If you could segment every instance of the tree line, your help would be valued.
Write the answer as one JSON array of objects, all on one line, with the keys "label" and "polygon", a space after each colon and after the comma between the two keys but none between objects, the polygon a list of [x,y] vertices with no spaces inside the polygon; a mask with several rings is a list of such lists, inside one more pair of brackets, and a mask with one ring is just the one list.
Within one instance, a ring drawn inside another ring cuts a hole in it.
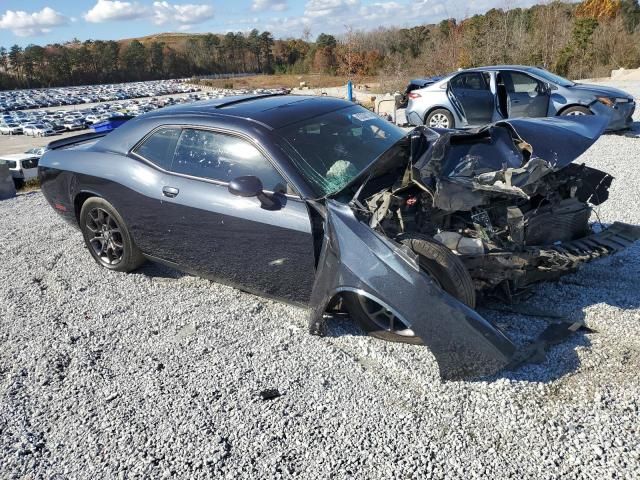
[{"label": "tree line", "polygon": [[404,82],[409,75],[436,75],[467,67],[496,64],[520,64],[537,65],[574,79],[607,75],[612,68],[635,68],[640,66],[640,7],[637,0],[586,0],[581,3],[554,2],[529,8],[497,9],[459,21],[450,18],[439,23],[406,28],[381,28],[371,31],[354,31],[348,27],[342,35],[335,36],[322,33],[312,42],[309,31],[301,38],[275,39],[269,31],[231,32],[224,35],[161,35],[154,38],[125,41],[75,40],[61,44],[0,47],[0,89],[47,87],[159,79],[230,73],[323,73],[354,76],[374,76]]}]

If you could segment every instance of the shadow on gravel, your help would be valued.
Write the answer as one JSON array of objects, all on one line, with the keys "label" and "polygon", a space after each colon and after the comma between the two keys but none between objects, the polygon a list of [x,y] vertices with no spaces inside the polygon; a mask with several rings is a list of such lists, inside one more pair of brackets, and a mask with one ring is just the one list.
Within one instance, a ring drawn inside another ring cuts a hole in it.
[{"label": "shadow on gravel", "polygon": [[148,261],[138,269],[136,273],[140,273],[152,278],[177,279],[181,278],[188,275],[188,274],[182,272],[174,269],[163,264]]},{"label": "shadow on gravel", "polygon": [[[580,330],[560,342],[547,347],[544,357],[535,361],[527,362],[512,370],[504,370],[492,376],[478,379],[483,382],[490,382],[502,379],[531,382],[549,383],[577,370],[580,365],[577,349],[581,347],[591,347],[589,336],[598,333]],[[584,321],[584,311],[578,311],[578,315],[562,316],[556,312],[545,312],[531,307],[527,302],[523,302],[511,305],[501,304],[487,304],[477,309],[482,316],[498,325],[511,339],[519,349],[523,349],[535,342],[538,336],[552,323]]]},{"label": "shadow on gravel", "polygon": [[605,133],[608,135],[620,136],[634,138],[640,138],[640,121],[634,121],[629,128],[621,131],[609,132]]}]

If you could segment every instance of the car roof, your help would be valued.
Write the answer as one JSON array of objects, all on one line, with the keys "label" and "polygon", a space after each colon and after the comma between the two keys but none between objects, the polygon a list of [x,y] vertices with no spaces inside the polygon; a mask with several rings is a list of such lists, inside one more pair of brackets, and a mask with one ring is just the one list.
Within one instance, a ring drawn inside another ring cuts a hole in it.
[{"label": "car roof", "polygon": [[475,67],[471,68],[462,70],[463,71],[494,71],[507,69],[514,70],[526,71],[530,71],[536,67],[521,65],[496,65],[492,66]]},{"label": "car roof", "polygon": [[167,107],[146,114],[145,118],[150,118],[171,115],[194,115],[227,116],[253,120],[271,128],[275,129],[310,118],[354,105],[353,103],[338,98],[322,96],[308,96],[296,95],[268,94],[266,95],[239,95]]}]

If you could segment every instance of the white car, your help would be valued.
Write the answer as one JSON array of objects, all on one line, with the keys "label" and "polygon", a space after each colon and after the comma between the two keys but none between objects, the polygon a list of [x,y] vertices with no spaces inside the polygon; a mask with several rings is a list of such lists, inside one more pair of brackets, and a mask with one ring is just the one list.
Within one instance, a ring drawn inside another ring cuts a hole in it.
[{"label": "white car", "polygon": [[80,130],[84,128],[84,124],[78,120],[68,120],[70,121],[65,120],[63,124],[63,125],[67,131],[71,131]]},{"label": "white car", "polygon": [[22,134],[23,132],[22,128],[19,124],[15,123],[5,123],[1,125],[0,126],[0,134],[5,135],[11,135]]},{"label": "white car", "polygon": [[7,163],[13,178],[16,189],[21,188],[25,182],[38,177],[38,169],[39,157],[27,154],[10,154],[6,155],[0,156],[0,163]]},{"label": "white car", "polygon": [[25,135],[36,136],[45,136],[54,135],[55,131],[48,127],[44,125],[40,124],[32,124],[24,127],[23,132]]}]

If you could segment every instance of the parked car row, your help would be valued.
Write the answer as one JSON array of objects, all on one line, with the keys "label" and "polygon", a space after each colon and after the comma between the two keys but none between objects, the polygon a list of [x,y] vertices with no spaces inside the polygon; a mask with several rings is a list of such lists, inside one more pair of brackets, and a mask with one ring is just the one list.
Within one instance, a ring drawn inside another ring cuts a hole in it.
[{"label": "parked car row", "polygon": [[243,90],[227,90],[219,89],[206,92],[191,92],[174,96],[153,97],[145,99],[129,99],[118,101],[101,103],[93,106],[72,110],[60,109],[15,110],[0,114],[0,135],[17,135],[22,134],[37,137],[44,137],[68,131],[78,131],[89,128],[114,117],[135,116],[167,106],[191,102],[206,99],[226,97],[232,95],[252,93],[287,93],[286,91],[274,89],[267,90],[263,89],[250,92]]},{"label": "parked car row", "polygon": [[178,80],[162,80],[156,81],[101,85],[38,89],[29,89],[0,92],[0,112],[29,109],[102,102],[121,101],[127,99],[193,92],[199,90],[193,86]]}]

